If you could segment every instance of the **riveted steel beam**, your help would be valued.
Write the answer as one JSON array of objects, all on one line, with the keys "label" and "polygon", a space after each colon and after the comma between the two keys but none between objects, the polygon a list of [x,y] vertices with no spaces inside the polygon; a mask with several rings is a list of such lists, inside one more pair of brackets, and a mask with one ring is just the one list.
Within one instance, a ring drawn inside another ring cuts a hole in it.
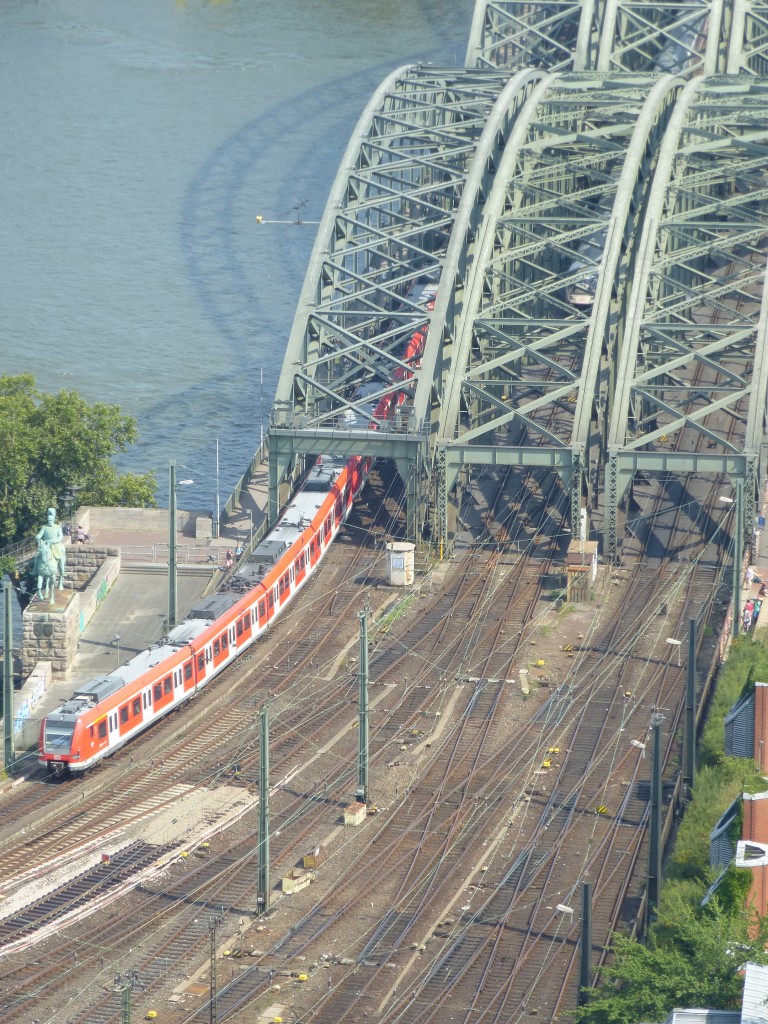
[{"label": "riveted steel beam", "polygon": [[[768,425],[766,390],[768,386],[768,276],[766,272],[768,224],[768,83],[745,76],[737,78],[693,79],[681,93],[659,155],[640,242],[618,370],[619,386],[611,415],[608,443],[616,483],[608,503],[619,503],[636,470],[725,474],[744,485],[743,525],[749,537],[765,468],[761,455]],[[615,535],[616,509],[609,506],[606,552],[613,559],[620,539]]]}]

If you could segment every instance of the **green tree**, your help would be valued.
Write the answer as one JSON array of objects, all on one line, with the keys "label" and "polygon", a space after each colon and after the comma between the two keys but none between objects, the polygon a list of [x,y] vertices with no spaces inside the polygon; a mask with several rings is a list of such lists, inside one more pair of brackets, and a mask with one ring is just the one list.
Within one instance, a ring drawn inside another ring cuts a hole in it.
[{"label": "green tree", "polygon": [[38,392],[33,375],[24,374],[17,376],[0,376],[0,545],[11,543],[31,534],[44,518],[48,505],[60,507],[62,496],[76,487],[78,504],[140,506],[155,505],[156,480],[152,472],[141,474],[118,474],[111,462],[115,455],[126,450],[137,437],[135,420],[119,412],[119,407],[100,402],[90,405],[76,392],[63,390],[54,395]]},{"label": "green tree", "polygon": [[581,1024],[633,1024],[664,1021],[674,1007],[733,1009],[740,1008],[743,985],[740,969],[746,961],[764,964],[768,958],[765,951],[766,932],[765,921],[744,912],[742,900],[749,882],[742,877],[748,873],[731,868],[736,873],[729,883],[727,900],[711,899],[704,908],[680,898],[660,910],[658,922],[651,929],[647,946],[617,934],[611,949],[613,959],[603,972],[603,983],[591,992],[590,1001],[574,1013],[574,1019]]}]

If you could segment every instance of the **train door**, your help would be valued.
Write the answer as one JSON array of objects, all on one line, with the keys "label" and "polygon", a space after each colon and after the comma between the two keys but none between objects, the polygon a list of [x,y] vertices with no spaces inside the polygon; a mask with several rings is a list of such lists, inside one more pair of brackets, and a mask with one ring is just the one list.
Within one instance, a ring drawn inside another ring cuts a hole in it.
[{"label": "train door", "polygon": [[187,691],[191,690],[195,684],[192,659],[186,662],[185,662],[182,668],[183,672],[184,686],[184,690]]},{"label": "train door", "polygon": [[85,727],[85,760],[87,761],[104,748],[110,745],[110,741],[106,736],[106,715],[102,715],[98,720]]},{"label": "train door", "polygon": [[156,714],[173,702],[173,684],[171,675],[167,675],[163,678],[155,682],[152,687],[153,707]]},{"label": "train door", "polygon": [[109,746],[108,731],[108,726],[107,715],[104,715],[94,723],[95,741],[95,750],[99,751],[104,749]]},{"label": "train door", "polygon": [[212,665],[208,666],[207,670],[209,673],[219,667],[226,659],[228,655],[228,636],[226,627],[223,632],[213,640],[211,645],[206,648],[206,652],[212,651]]},{"label": "train door", "polygon": [[294,574],[296,586],[299,587],[304,580],[306,575],[307,553],[303,548],[294,563]]},{"label": "train door", "polygon": [[252,635],[252,609],[249,609],[246,613],[239,618],[236,625],[236,641],[238,648],[242,647],[248,644]]},{"label": "train door", "polygon": [[142,700],[140,695],[125,702],[118,710],[119,735],[123,737],[130,733],[135,727],[141,723],[143,719],[142,712]]}]

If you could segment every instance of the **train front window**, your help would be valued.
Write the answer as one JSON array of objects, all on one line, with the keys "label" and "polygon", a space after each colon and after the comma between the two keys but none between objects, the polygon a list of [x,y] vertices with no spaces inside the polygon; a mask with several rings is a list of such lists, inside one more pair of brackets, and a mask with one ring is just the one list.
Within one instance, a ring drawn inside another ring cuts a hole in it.
[{"label": "train front window", "polygon": [[75,724],[74,722],[52,721],[46,718],[44,741],[44,752],[58,755],[70,753],[72,740]]}]

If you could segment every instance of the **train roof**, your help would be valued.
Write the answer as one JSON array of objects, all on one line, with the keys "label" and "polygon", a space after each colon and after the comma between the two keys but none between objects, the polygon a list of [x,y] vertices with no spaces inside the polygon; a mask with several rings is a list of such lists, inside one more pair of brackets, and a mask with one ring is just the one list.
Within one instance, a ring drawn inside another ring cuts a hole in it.
[{"label": "train roof", "polygon": [[[210,624],[231,608],[239,598],[229,593],[223,592],[212,595],[191,609],[186,620],[172,631],[168,638],[175,642],[187,643],[203,630],[196,627],[190,620],[204,620],[205,625]],[[191,634],[190,629],[195,629]]]},{"label": "train roof", "polygon": [[308,528],[325,501],[332,487],[347,462],[345,458],[333,456],[321,456],[307,475],[303,487],[295,495],[266,539],[257,546],[244,564],[238,567],[231,582],[234,587],[242,586],[249,589],[257,585],[260,581],[279,560],[282,555]]},{"label": "train roof", "polygon": [[[173,641],[167,640],[144,651],[140,652],[114,671],[106,675],[97,677],[78,687],[71,696],[46,717],[55,720],[65,720],[78,715],[102,702],[117,692],[127,684],[138,678],[151,668],[175,653],[189,641],[174,637]],[[201,632],[208,624],[203,622],[197,632]],[[183,623],[179,630],[187,623]]]},{"label": "train roof", "polygon": [[[77,689],[74,694],[48,715],[52,720],[67,721],[108,698],[158,664],[188,645],[239,600],[244,594],[231,591],[222,591],[202,601],[191,610],[185,620],[171,630],[161,643],[137,654],[113,672],[93,679]],[[323,504],[346,462],[342,457],[324,456],[319,458],[307,476],[303,487],[295,496],[274,528],[235,575],[241,587],[249,589],[257,585],[279,558],[305,531]]]}]

